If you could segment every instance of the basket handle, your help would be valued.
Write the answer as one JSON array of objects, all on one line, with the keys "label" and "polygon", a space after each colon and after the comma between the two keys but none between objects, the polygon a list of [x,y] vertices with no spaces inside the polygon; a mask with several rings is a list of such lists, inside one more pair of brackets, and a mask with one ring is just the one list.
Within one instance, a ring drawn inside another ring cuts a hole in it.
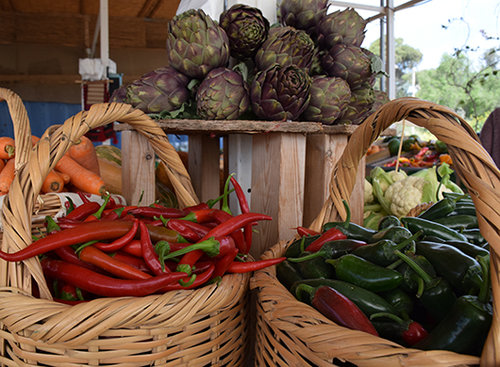
[{"label": "basket handle", "polygon": [[[31,136],[29,126],[23,126],[23,136],[16,133],[16,137],[22,136],[22,145],[18,147],[16,140],[16,154],[22,154],[16,169],[16,175],[9,192],[4,198],[2,213],[3,235],[2,250],[17,251],[31,244],[31,224],[32,212],[43,182],[48,173],[68,150],[72,144],[92,129],[117,121],[129,124],[148,139],[157,155],[166,165],[168,175],[172,183],[180,205],[186,206],[193,205],[199,202],[191,183],[189,175],[178,155],[162,129],[143,112],[127,104],[117,103],[94,104],[88,111],[83,111],[69,118],[61,125],[54,125],[48,128],[35,146],[31,147]],[[42,272],[39,260],[33,257],[20,264],[0,263],[0,285],[16,287],[31,293],[31,276],[39,286],[41,298],[51,298]],[[6,96],[15,100],[11,92],[0,87],[0,96]],[[14,121],[23,121],[21,108],[14,109],[18,115],[13,116]],[[17,132],[22,130],[18,125]]]},{"label": "basket handle", "polygon": [[[345,219],[346,215],[343,200],[348,201],[355,183],[356,174],[360,161],[371,145],[387,127],[398,121],[407,120],[428,130],[447,145],[450,154],[454,163],[454,169],[467,189],[475,205],[480,229],[482,234],[489,243],[491,252],[491,276],[494,301],[494,314],[500,315],[499,295],[500,283],[499,257],[500,251],[500,172],[488,152],[483,148],[477,135],[467,122],[448,108],[415,98],[407,97],[393,100],[385,104],[363,122],[351,136],[343,153],[333,170],[329,188],[330,194],[310,228],[319,230],[324,223],[340,218]],[[500,321],[495,317],[481,360],[482,365],[493,365],[500,360],[500,346],[497,336],[500,332]]]}]

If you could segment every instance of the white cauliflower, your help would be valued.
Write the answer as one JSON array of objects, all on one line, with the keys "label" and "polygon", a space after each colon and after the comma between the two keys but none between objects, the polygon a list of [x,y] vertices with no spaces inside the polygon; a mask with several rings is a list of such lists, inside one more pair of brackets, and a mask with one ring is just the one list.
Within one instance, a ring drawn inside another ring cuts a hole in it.
[{"label": "white cauliflower", "polygon": [[405,216],[413,208],[421,203],[424,186],[426,182],[423,178],[419,177],[409,176],[401,180],[397,181],[388,187],[384,194],[385,199],[390,203],[390,209],[393,214],[399,217]]},{"label": "white cauliflower", "polygon": [[393,170],[388,172],[389,177],[391,178],[393,182],[396,182],[404,179],[407,177],[408,177],[405,171],[401,170],[395,171],[397,170]]},{"label": "white cauliflower", "polygon": [[364,202],[365,204],[370,203],[374,201],[374,197],[371,183],[366,179],[364,181]]}]

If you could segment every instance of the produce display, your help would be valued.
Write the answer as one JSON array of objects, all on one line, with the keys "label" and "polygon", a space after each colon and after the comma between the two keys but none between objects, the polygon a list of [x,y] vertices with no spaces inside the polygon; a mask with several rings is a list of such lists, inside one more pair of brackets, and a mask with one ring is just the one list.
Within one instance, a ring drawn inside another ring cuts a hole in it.
[{"label": "produce display", "polygon": [[[100,297],[141,296],[162,292],[200,287],[210,282],[217,282],[224,274],[249,272],[280,263],[284,258],[252,261],[248,256],[252,241],[252,227],[262,220],[272,220],[268,215],[250,212],[241,188],[232,175],[226,183],[224,195],[215,200],[182,209],[166,207],[158,204],[147,206],[127,206],[116,204],[110,196],[105,196],[103,205],[89,200],[80,192],[84,204],[69,207],[66,215],[55,220],[50,217],[46,218],[46,232],[27,247],[14,253],[0,252],[0,259],[16,262],[39,256],[44,274],[52,289],[54,299],[64,303],[74,304]],[[233,216],[228,207],[228,196],[232,191],[236,191],[242,214]],[[212,207],[221,201],[221,210]],[[229,190],[230,181],[233,185],[233,190]]]},{"label": "produce display", "polygon": [[377,228],[379,220],[387,215],[393,215],[397,217],[401,217],[407,215],[411,209],[421,204],[428,203],[432,203],[442,199],[445,192],[452,192],[463,194],[462,190],[451,178],[453,171],[447,163],[443,162],[438,166],[422,169],[412,174],[408,174],[402,170],[386,170],[381,167],[375,167],[365,179],[364,184],[364,226],[371,228]]},{"label": "produce display", "polygon": [[444,197],[415,217],[386,215],[374,230],[350,222],[349,213],[345,222],[331,222],[324,224],[321,233],[297,227],[298,238],[289,244],[284,255],[287,259],[276,266],[277,279],[300,301],[310,305],[332,321],[344,327],[362,331],[394,341],[403,346],[425,350],[444,350],[479,356],[492,322],[492,303],[489,264],[489,246],[479,232],[473,203],[469,195],[445,192]]},{"label": "produce display", "polygon": [[[106,185],[101,175],[97,154],[94,146],[88,137],[82,136],[79,141],[74,143],[69,149],[67,153],[59,160],[54,169],[49,172],[42,185],[41,189],[41,193],[59,192],[66,191],[81,191],[92,194],[101,195],[107,190]],[[0,137],[0,196],[9,192],[9,188],[14,178],[15,172],[14,168],[15,148],[15,140],[9,137]],[[32,135],[32,143],[35,144],[39,141],[38,137]]]},{"label": "produce display", "polygon": [[112,96],[112,101],[129,103],[156,118],[186,118],[210,120],[239,119],[285,121],[313,121],[325,124],[358,124],[382,103],[388,101],[387,94],[374,89],[376,77],[382,73],[382,61],[368,50],[361,47],[364,37],[366,21],[352,8],[327,14],[328,2],[324,0],[299,1],[285,0],[280,3],[277,24],[271,25],[258,8],[237,3],[223,12],[217,22],[200,9],[191,9],[177,15],[169,22],[166,44],[168,64],[147,73],[129,85],[121,86]]}]

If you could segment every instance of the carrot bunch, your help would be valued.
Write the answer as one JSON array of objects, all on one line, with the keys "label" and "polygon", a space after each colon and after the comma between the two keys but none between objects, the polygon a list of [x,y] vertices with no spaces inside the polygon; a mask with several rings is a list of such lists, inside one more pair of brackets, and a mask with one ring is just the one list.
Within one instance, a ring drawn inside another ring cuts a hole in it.
[{"label": "carrot bunch", "polygon": [[[41,193],[59,192],[66,191],[81,191],[93,194],[101,195],[106,191],[104,181],[100,176],[99,167],[95,148],[89,138],[82,136],[77,143],[72,145],[68,151],[57,163],[54,169],[49,172],[42,185],[41,189]],[[9,192],[9,189],[15,175],[15,143],[14,139],[5,136],[0,138],[0,196]],[[32,142],[34,146],[40,140],[37,136],[32,136]]]}]

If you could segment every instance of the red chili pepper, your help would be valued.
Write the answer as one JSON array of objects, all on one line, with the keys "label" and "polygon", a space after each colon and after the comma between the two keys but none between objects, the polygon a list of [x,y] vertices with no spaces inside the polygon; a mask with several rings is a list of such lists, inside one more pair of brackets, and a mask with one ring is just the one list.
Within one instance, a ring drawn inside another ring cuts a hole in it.
[{"label": "red chili pepper", "polygon": [[414,155],[414,158],[419,159],[423,158],[425,154],[426,154],[429,149],[429,147],[423,147],[423,149],[422,147],[418,153]]},{"label": "red chili pepper", "polygon": [[105,252],[113,252],[118,250],[124,246],[134,238],[137,232],[139,225],[138,220],[134,219],[132,228],[123,236],[109,243],[98,242],[93,246]]},{"label": "red chili pepper", "polygon": [[250,272],[262,269],[271,266],[278,264],[286,260],[286,257],[280,257],[276,258],[260,260],[256,261],[246,262],[233,261],[230,265],[227,270],[230,273],[243,273]]},{"label": "red chili pepper", "polygon": [[219,253],[216,257],[222,257],[229,253],[233,252],[235,250],[239,251],[236,247],[235,242],[233,238],[229,236],[225,236],[223,237],[219,237],[215,239],[219,242]]},{"label": "red chili pepper", "polygon": [[81,266],[85,267],[94,271],[98,271],[98,268],[91,264],[85,262],[80,259],[71,246],[63,246],[65,247],[60,247],[56,249],[54,251],[61,260]]},{"label": "red chili pepper", "polygon": [[180,219],[170,219],[167,223],[167,227],[180,233],[184,237],[190,240],[192,240],[183,235],[183,230],[186,229],[192,230],[189,232],[191,233],[194,231],[197,237],[194,241],[197,241],[207,234],[210,228],[200,224],[191,221]]},{"label": "red chili pepper", "polygon": [[351,329],[363,331],[378,336],[377,332],[373,325],[365,314],[348,298],[333,288],[326,286],[320,286],[315,290],[312,300],[312,306],[329,319],[341,325]]},{"label": "red chili pepper", "polygon": [[248,202],[244,193],[243,190],[240,185],[234,177],[235,176],[230,176],[230,180],[235,190],[239,204],[241,212],[246,213],[250,212]]},{"label": "red chili pepper", "polygon": [[111,297],[136,296],[138,297],[153,294],[186,277],[186,273],[166,273],[146,279],[135,280],[114,278],[94,272],[86,268],[59,260],[44,258],[41,263],[44,274],[53,279],[59,279],[96,295]]},{"label": "red chili pepper", "polygon": [[142,252],[141,241],[139,240],[134,239],[121,248],[121,252],[122,251],[136,257],[142,258],[143,257]]},{"label": "red chili pepper", "polygon": [[80,198],[81,199],[83,203],[87,203],[90,202],[89,198],[88,198],[87,194],[84,193],[80,191],[77,192],[77,193]]},{"label": "red chili pepper", "polygon": [[331,228],[326,231],[322,233],[320,237],[313,241],[305,250],[311,252],[315,252],[319,250],[325,243],[330,241],[342,239],[346,239],[347,237],[346,235],[337,228]]},{"label": "red chili pepper", "polygon": [[[163,288],[162,287],[162,291],[168,291],[185,289],[189,289],[196,288],[204,284],[211,279],[213,273],[215,269],[215,265],[212,263],[206,271],[200,274],[197,274],[194,282],[187,286],[183,286],[180,282],[172,283]],[[184,277],[181,281],[184,283],[189,283],[191,279],[188,275],[188,277]]]},{"label": "red chili pepper", "polygon": [[159,275],[169,271],[166,267],[162,267],[159,258],[154,249],[148,229],[146,225],[143,221],[139,221],[140,229],[140,235],[141,247],[143,258],[145,262],[154,274]]},{"label": "red chili pepper", "polygon": [[150,218],[163,216],[165,218],[180,218],[186,216],[186,212],[187,211],[175,208],[159,207],[154,207],[145,206],[141,207],[134,208],[129,210],[128,213],[135,216],[139,216],[150,217]]},{"label": "red chili pepper", "polygon": [[[247,244],[244,235],[241,231],[241,229],[238,229],[230,234],[234,240],[237,247],[241,253],[247,253],[250,249],[251,239],[247,246]],[[222,210],[217,209],[214,213],[214,220],[215,218],[219,224],[221,224],[234,217],[232,215]],[[245,228],[250,225],[250,232],[251,230],[252,223],[249,223],[241,227]]]},{"label": "red chili pepper", "polygon": [[427,330],[419,323],[415,321],[411,321],[408,326],[407,330],[403,332],[402,336],[404,341],[409,345],[412,346],[414,345],[425,338],[428,334]]},{"label": "red chili pepper", "polygon": [[214,220],[214,212],[218,209],[206,208],[204,209],[192,210],[185,216],[181,218],[181,219],[198,223],[202,223],[209,222]]},{"label": "red chili pepper", "polygon": [[7,253],[0,250],[0,258],[9,261],[21,261],[32,257],[37,256],[56,249],[60,247],[83,243],[94,240],[108,240],[117,238],[122,236],[129,231],[133,224],[131,221],[96,221],[94,222],[84,222],[75,227],[66,229],[52,233],[34,242],[27,247],[14,253]]},{"label": "red chili pepper", "polygon": [[78,297],[76,289],[77,288],[72,285],[68,284],[64,284],[60,287],[59,292],[59,298],[63,300],[76,301],[78,300]]},{"label": "red chili pepper", "polygon": [[116,259],[123,262],[128,264],[144,272],[149,274],[151,272],[149,268],[145,262],[144,261],[142,257],[136,257],[126,253],[119,251],[110,255],[111,256]]},{"label": "red chili pepper", "polygon": [[81,260],[99,267],[109,273],[124,279],[147,279],[151,277],[151,275],[141,271],[134,267],[117,259],[116,257],[112,257],[98,249],[92,246],[87,246],[81,250],[80,255]]},{"label": "red chili pepper", "polygon": [[296,228],[298,235],[302,237],[305,236],[314,236],[320,234],[319,232],[313,230],[306,227],[300,226],[296,227]]},{"label": "red chili pepper", "polygon": [[232,263],[238,254],[238,249],[234,248],[234,249],[230,251],[223,256],[217,259],[215,265],[215,270],[213,275],[214,279],[216,277],[222,277],[227,271],[229,267]]},{"label": "red chili pepper", "polygon": [[68,300],[57,298],[53,298],[53,301],[60,303],[66,304],[69,305],[76,305],[81,303],[85,303],[89,301],[87,300]]},{"label": "red chili pepper", "polygon": [[[186,223],[190,221],[184,220],[180,220],[183,222],[179,222],[179,220],[175,221],[173,219],[172,219],[167,222],[167,228],[168,228],[177,232],[184,238],[191,242],[196,242],[202,238],[204,236],[201,236],[192,228],[186,225]],[[170,222],[174,221],[173,223]],[[205,232],[208,233],[208,231]]]},{"label": "red chili pepper", "polygon": [[98,210],[99,210],[100,206],[97,202],[93,202],[89,201],[85,203],[84,203],[76,208],[65,216],[62,218],[66,219],[78,221],[81,221],[85,219],[90,215],[94,213]]},{"label": "red chili pepper", "polygon": [[210,209],[209,205],[207,203],[203,202],[198,204],[184,208],[184,210],[186,210],[188,212],[194,211],[202,209]]},{"label": "red chili pepper", "polygon": [[146,223],[146,227],[147,227],[153,243],[163,240],[169,242],[187,242],[178,232],[167,228],[162,226],[154,226],[150,224]]}]

